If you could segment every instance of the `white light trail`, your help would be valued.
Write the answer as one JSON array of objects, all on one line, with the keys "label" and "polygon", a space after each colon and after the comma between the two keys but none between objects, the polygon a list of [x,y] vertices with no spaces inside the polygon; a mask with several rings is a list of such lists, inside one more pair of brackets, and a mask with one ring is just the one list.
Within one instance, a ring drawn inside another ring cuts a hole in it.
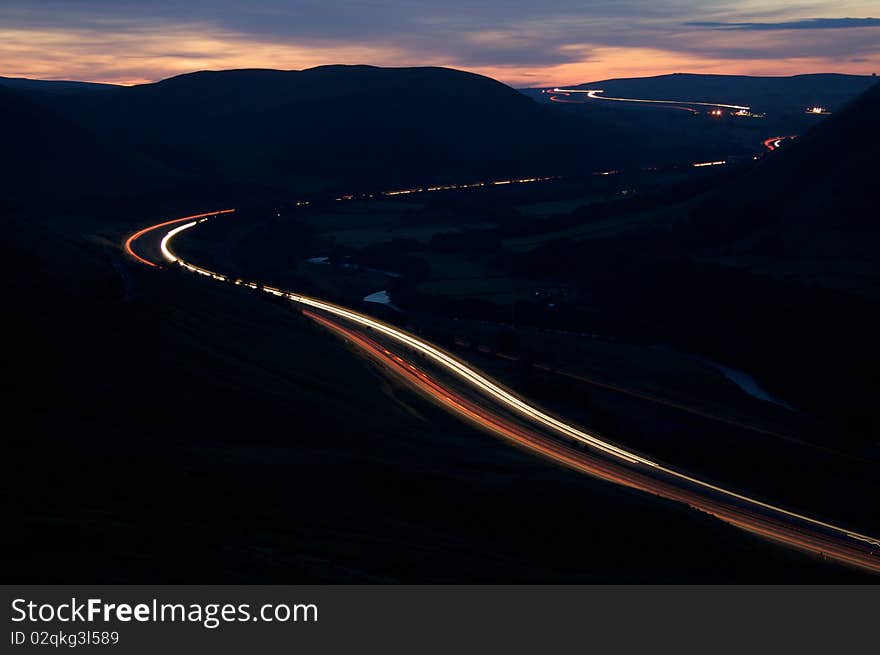
[{"label": "white light trail", "polygon": [[[630,464],[644,465],[671,477],[769,511],[833,531],[840,535],[872,544],[878,544],[878,538],[868,536],[761,501],[682,473],[598,438],[543,412],[446,352],[404,331],[363,314],[322,300],[272,287],[263,286],[264,291],[273,295],[286,297],[292,301],[319,309],[379,332],[425,355],[473,386],[522,415],[556,431]],[[199,220],[171,229],[160,242],[163,255],[170,261],[177,262],[188,270],[219,280],[226,280],[225,276],[189,263],[175,256],[169,247],[170,240],[180,233],[208,219]],[[241,283],[255,289],[259,286],[252,282]]]},{"label": "white light trail", "polygon": [[169,231],[162,239],[160,243],[160,249],[164,257],[170,262],[178,261],[178,258],[169,250],[168,245],[169,241],[177,234],[196,225],[198,221],[193,221],[180,226],[179,226]]}]

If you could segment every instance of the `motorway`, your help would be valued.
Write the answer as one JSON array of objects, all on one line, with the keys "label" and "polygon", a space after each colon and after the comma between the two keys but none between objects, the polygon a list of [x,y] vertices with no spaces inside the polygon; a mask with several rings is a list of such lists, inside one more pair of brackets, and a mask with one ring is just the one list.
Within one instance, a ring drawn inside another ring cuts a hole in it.
[{"label": "motorway", "polygon": [[[571,97],[571,91],[559,91],[548,89],[543,92],[549,93],[549,101],[564,104],[586,104],[586,100],[576,100]],[[693,107],[675,104],[659,104],[658,107],[668,109],[673,109],[687,111],[693,114],[699,114],[699,111]],[[612,98],[599,97],[597,96],[589,96],[594,99],[605,100]],[[622,99],[615,99],[617,100],[634,101],[639,102],[638,100]]]},{"label": "motorway", "polygon": [[[458,184],[450,184],[426,186],[387,190],[376,193],[345,194],[334,198],[338,202],[360,200],[367,200],[382,196],[391,197],[405,195],[429,193],[453,190],[464,190],[477,188],[509,185],[528,184],[553,181],[561,178],[557,176],[542,176],[542,177],[508,178]],[[300,201],[294,204],[298,206],[308,205],[311,201]]]},{"label": "motorway", "polygon": [[[880,539],[782,508],[735,490],[724,488],[610,441],[544,411],[464,361],[417,336],[355,310],[299,293],[227,276],[178,258],[170,246],[176,236],[208,220],[235,210],[224,210],[165,221],[135,232],[124,243],[127,254],[154,268],[173,264],[200,275],[284,298],[302,307],[305,316],[344,339],[353,348],[375,362],[397,380],[452,413],[531,452],[578,471],[683,504],[762,537],[837,562],[880,574]],[[158,251],[164,261],[151,261],[140,241],[146,236],[160,238]]]}]

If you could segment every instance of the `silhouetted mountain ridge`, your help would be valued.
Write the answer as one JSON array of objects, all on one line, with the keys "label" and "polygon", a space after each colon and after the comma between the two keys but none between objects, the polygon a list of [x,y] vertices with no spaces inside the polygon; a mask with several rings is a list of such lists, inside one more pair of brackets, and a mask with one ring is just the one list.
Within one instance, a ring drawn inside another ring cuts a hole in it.
[{"label": "silhouetted mountain ridge", "polygon": [[383,69],[365,66],[331,66],[298,71],[248,70],[191,73],[152,84],[116,90],[107,94],[81,94],[69,105],[78,122],[100,129],[116,141],[146,152],[158,160],[202,178],[251,182],[304,190],[332,183],[340,185],[369,185],[453,177],[461,179],[481,175],[532,172],[548,164],[547,138],[562,145],[571,133],[549,113],[509,87],[481,76],[442,68]]},{"label": "silhouetted mountain ridge", "polygon": [[[220,188],[238,185],[271,187],[289,195],[324,190],[354,191],[400,185],[497,178],[507,176],[581,173],[633,164],[641,165],[705,155],[710,146],[674,133],[659,135],[649,127],[579,115],[559,106],[541,106],[510,87],[481,75],[441,67],[381,68],[369,66],[325,66],[299,71],[256,69],[188,73],[152,84],[59,94],[35,90],[27,91],[33,102],[58,115],[111,151],[110,162],[129,155],[147,158],[164,170],[164,176],[141,178],[144,192],[160,193],[174,183]],[[45,189],[47,180],[31,180],[30,188]]]},{"label": "silhouetted mountain ridge", "polygon": [[44,80],[24,78],[13,78],[0,76],[0,85],[16,89],[62,92],[92,90],[97,91],[120,88],[118,85],[102,83],[88,82],[69,80]]}]

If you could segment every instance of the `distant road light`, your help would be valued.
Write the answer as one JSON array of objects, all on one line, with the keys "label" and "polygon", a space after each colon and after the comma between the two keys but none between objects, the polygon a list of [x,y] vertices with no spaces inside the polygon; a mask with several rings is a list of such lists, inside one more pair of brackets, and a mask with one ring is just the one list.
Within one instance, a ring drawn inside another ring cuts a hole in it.
[{"label": "distant road light", "polygon": [[597,95],[605,92],[601,89],[573,89],[556,87],[551,91],[559,93],[581,93],[586,94],[589,99],[622,102],[645,103],[671,105],[706,106],[718,108],[724,108],[736,110],[744,110],[749,111],[751,107],[745,106],[712,102],[671,100],[663,100],[611,97]]}]

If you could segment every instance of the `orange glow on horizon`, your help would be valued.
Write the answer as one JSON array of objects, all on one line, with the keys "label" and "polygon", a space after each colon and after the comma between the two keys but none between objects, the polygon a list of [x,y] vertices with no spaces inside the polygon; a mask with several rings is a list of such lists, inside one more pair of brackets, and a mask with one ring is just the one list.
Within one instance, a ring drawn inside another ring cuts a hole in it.
[{"label": "orange glow on horizon", "polygon": [[[97,82],[130,85],[153,82],[193,71],[256,68],[298,70],[326,64],[341,63],[399,67],[431,65],[462,69],[497,79],[515,87],[538,87],[575,84],[612,78],[650,76],[679,72],[748,75],[788,75],[817,72],[867,74],[880,69],[880,52],[863,54],[859,57],[785,56],[778,49],[779,33],[689,32],[680,36],[689,51],[677,51],[674,41],[664,47],[614,47],[585,43],[556,45],[566,63],[533,65],[504,65],[480,64],[477,54],[463,60],[452,54],[415,52],[387,43],[316,41],[303,42],[271,41],[259,36],[225,30],[207,24],[146,27],[118,33],[81,29],[0,28],[0,76]],[[763,54],[749,58],[725,58],[714,54],[711,47],[704,54],[700,46],[708,43],[717,44],[719,53],[726,47],[750,48]],[[784,37],[793,40],[808,38],[822,42],[823,35],[797,35]]]}]

